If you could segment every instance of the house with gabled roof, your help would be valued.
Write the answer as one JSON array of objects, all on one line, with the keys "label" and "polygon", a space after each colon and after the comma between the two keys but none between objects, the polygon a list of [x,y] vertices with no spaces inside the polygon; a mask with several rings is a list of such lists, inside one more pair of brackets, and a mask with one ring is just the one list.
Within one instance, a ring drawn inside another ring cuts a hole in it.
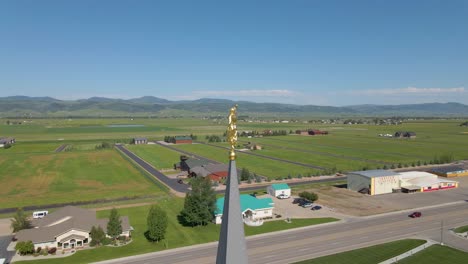
[{"label": "house with gabled roof", "polygon": [[[108,219],[96,219],[96,212],[78,207],[72,206],[66,206],[40,219],[33,219],[32,224],[34,228],[22,230],[19,231],[15,236],[18,241],[32,241],[34,245],[35,249],[48,247],[67,250],[78,249],[88,246],[91,241],[90,233],[93,226],[100,226],[107,235],[107,227]],[[120,236],[130,237],[133,229],[130,225],[129,220],[127,216],[120,216],[122,228],[122,232]]]},{"label": "house with gabled roof", "polygon": [[[270,198],[257,198],[251,195],[247,194],[240,194],[240,204],[241,208],[242,218],[245,223],[249,225],[261,225],[264,219],[271,218],[273,217],[274,201]],[[224,197],[217,199],[216,206],[217,207],[214,213],[215,218],[214,221],[217,224],[221,224],[224,206]]]},{"label": "house with gabled roof", "polygon": [[192,144],[192,138],[189,136],[175,136],[175,142],[173,143],[178,144]]}]

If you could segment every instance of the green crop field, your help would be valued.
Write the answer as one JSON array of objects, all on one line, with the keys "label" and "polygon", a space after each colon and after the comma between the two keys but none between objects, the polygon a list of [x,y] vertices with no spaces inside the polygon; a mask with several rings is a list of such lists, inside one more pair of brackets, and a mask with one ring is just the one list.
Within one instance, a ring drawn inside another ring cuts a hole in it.
[{"label": "green crop field", "polygon": [[[70,264],[79,263],[88,263],[108,259],[159,251],[166,249],[216,241],[218,240],[221,225],[209,224],[207,226],[191,227],[182,226],[177,220],[177,216],[183,207],[183,199],[179,198],[169,198],[158,203],[168,214],[168,226],[166,235],[166,239],[158,243],[151,243],[146,240],[144,233],[147,229],[146,218],[149,210],[149,206],[144,206],[118,209],[120,215],[124,215],[129,216],[130,223],[134,230],[132,233],[133,242],[128,245],[121,247],[102,247],[95,249],[78,251],[72,256],[62,259],[53,259],[18,262],[19,263],[39,263],[56,264],[65,262]],[[292,219],[292,224],[289,224],[284,221],[274,221],[266,223],[261,227],[246,227],[246,234],[250,235],[276,231],[336,221],[338,219],[330,218],[316,218],[314,219]],[[109,217],[109,211],[98,211],[98,217]],[[58,250],[57,254],[61,254]]]},{"label": "green crop field", "polygon": [[[247,168],[252,172],[265,176],[271,179],[279,177],[286,178],[289,174],[294,175],[300,174],[305,175],[309,173],[315,174],[316,170],[312,168],[308,168],[303,166],[291,164],[259,157],[248,155],[241,152],[237,152],[237,157],[236,162],[238,168]],[[186,144],[182,145],[174,145],[174,147],[220,162],[227,163],[228,159],[228,150],[219,148],[212,146],[200,144]]]},{"label": "green crop field", "polygon": [[0,155],[0,179],[2,186],[0,193],[1,207],[4,208],[78,201],[87,201],[100,199],[160,194],[166,195],[162,190],[138,171],[132,164],[128,162],[115,150],[100,150],[102,151],[82,152],[47,153],[20,153],[12,155]]},{"label": "green crop field", "polygon": [[159,145],[149,145],[129,145],[127,148],[143,159],[158,169],[173,169],[174,164],[180,161],[180,157],[181,153],[165,148]]}]

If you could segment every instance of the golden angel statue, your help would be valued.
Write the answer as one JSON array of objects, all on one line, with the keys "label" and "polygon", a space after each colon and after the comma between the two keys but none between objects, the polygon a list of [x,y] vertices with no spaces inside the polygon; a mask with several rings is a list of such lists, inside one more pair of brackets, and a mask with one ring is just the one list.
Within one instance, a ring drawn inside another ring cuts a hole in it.
[{"label": "golden angel statue", "polygon": [[237,120],[237,104],[231,108],[230,111],[228,118],[229,124],[227,130],[227,139],[230,144],[231,148],[230,153],[230,157],[231,159],[235,159],[235,154],[234,150],[237,143],[237,126],[236,128]]}]

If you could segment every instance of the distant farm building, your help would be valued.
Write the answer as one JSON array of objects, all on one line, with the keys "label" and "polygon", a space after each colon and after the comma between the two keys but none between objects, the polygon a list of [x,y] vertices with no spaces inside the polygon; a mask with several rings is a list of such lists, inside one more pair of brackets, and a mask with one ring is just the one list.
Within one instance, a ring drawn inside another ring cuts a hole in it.
[{"label": "distant farm building", "polygon": [[468,169],[465,169],[461,167],[455,166],[446,166],[444,167],[434,168],[430,170],[430,172],[443,177],[451,177],[468,176]]},{"label": "distant farm building", "polygon": [[175,136],[175,142],[173,143],[178,144],[192,144],[192,138],[189,136]]},{"label": "distant farm building", "polygon": [[[257,198],[252,196],[248,194],[240,194],[240,204],[243,222],[249,225],[257,226],[263,224],[263,219],[272,218],[273,214],[274,204],[272,198]],[[224,206],[224,197],[218,198],[216,204],[217,208],[214,213],[215,217],[215,224],[222,224],[222,218]]]},{"label": "distant farm building", "polygon": [[262,150],[262,146],[261,145],[249,142],[246,144],[244,144],[244,147],[251,150]]},{"label": "distant farm building", "polygon": [[416,134],[415,132],[407,131],[397,131],[394,135],[395,138],[416,138]]},{"label": "distant farm building", "polygon": [[397,192],[425,192],[437,190],[454,188],[458,187],[458,182],[445,179],[430,173],[417,171],[403,172],[396,172],[385,170],[371,170],[367,171],[360,171],[352,172],[347,175],[347,183],[348,189],[367,194],[376,195]]},{"label": "distant farm building", "polygon": [[201,160],[193,158],[190,158],[184,155],[181,155],[180,158],[180,162],[174,164],[174,169],[179,169],[182,171],[187,171],[189,175],[193,169],[194,168],[199,166],[206,165],[210,164],[211,163],[205,160]]},{"label": "distant farm building", "polygon": [[147,144],[148,142],[147,138],[139,137],[135,138],[133,138],[132,143],[136,145],[141,144]]},{"label": "distant farm building", "polygon": [[9,137],[3,137],[1,138],[0,139],[0,147],[4,147],[6,145],[11,145],[15,143],[15,138]]}]

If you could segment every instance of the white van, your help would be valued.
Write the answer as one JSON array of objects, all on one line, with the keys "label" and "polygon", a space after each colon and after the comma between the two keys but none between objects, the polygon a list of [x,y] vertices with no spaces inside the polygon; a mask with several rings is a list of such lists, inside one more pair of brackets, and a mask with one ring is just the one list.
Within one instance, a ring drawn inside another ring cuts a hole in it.
[{"label": "white van", "polygon": [[33,218],[36,219],[45,217],[48,213],[48,211],[36,211],[34,212],[33,213]]}]

